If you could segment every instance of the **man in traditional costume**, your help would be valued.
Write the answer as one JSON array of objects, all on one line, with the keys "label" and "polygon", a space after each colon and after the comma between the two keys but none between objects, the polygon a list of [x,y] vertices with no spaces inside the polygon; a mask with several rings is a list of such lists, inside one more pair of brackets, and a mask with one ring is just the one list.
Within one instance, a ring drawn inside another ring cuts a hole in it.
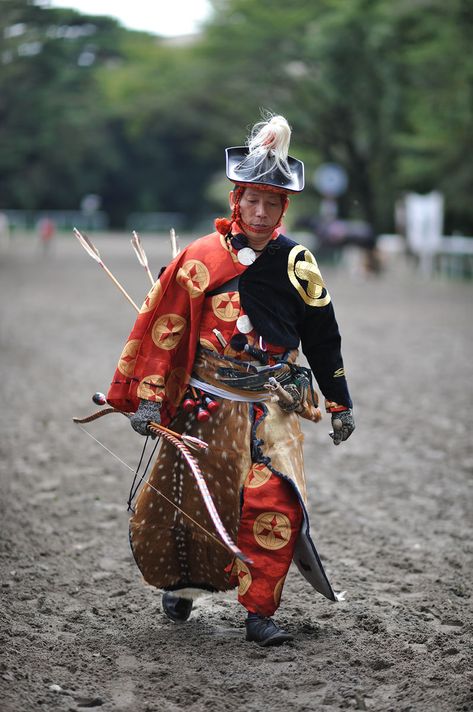
[{"label": "man in traditional costume", "polygon": [[[234,188],[230,194],[231,218],[216,220],[216,231],[192,243],[174,258],[147,295],[121,357],[106,400],[117,409],[134,413],[130,421],[137,432],[149,436],[149,423],[171,424],[174,431],[198,437],[208,443],[208,449],[197,457],[219,515],[245,557],[236,558],[214,534],[211,519],[181,457],[168,442],[163,442],[153,471],[138,496],[130,523],[130,539],[134,557],[147,583],[163,590],[163,609],[176,622],[186,621],[191,614],[193,590],[222,591],[238,586],[238,601],[247,609],[246,639],[264,646],[281,644],[293,637],[273,621],[291,560],[315,589],[332,601],[337,600],[310,536],[299,415],[315,422],[321,417],[311,377],[311,370],[325,399],[325,408],[332,416],[334,445],[348,438],[355,427],[340,348],[341,340],[331,300],[311,251],[282,235],[279,229],[289,203],[288,196],[304,188],[304,166],[288,154],[291,129],[283,117],[275,116],[254,126],[246,146],[226,148],[226,173]],[[296,365],[300,344],[312,370]]]}]

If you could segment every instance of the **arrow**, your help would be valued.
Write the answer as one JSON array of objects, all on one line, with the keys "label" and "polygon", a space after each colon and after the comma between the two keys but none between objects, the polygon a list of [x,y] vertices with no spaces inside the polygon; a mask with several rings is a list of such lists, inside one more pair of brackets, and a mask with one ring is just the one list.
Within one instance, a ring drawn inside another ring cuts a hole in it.
[{"label": "arrow", "polygon": [[144,267],[149,279],[152,286],[154,286],[155,281],[151,272],[148,265],[148,260],[139,236],[136,231],[133,231],[133,236],[131,240],[131,244],[134,250],[138,260],[140,264]]},{"label": "arrow", "polygon": [[95,261],[100,265],[107,275],[121,292],[139,314],[139,308],[130,296],[101,259],[99,251],[92,242],[86,235],[81,233],[78,229],[74,227],[73,231],[75,235],[84,249],[89,255]]}]

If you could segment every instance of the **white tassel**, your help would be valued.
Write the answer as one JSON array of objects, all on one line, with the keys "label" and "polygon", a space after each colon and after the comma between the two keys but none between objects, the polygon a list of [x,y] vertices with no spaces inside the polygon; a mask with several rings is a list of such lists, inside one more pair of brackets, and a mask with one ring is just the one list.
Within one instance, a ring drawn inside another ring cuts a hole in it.
[{"label": "white tassel", "polygon": [[[258,122],[253,128],[247,141],[249,151],[248,155],[242,163],[240,169],[247,169],[252,182],[261,178],[278,168],[287,178],[291,179],[291,172],[287,161],[291,135],[291,130],[287,121],[283,116],[277,115],[270,118],[266,121]],[[257,175],[253,175],[259,168],[264,169]]]}]

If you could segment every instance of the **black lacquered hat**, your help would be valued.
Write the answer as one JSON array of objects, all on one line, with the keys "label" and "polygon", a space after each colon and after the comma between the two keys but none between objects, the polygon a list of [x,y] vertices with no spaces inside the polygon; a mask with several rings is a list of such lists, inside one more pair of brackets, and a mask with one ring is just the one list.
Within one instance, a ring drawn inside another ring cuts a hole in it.
[{"label": "black lacquered hat", "polygon": [[278,192],[291,193],[297,193],[302,191],[304,187],[304,164],[300,160],[287,156],[284,163],[288,171],[283,171],[271,154],[270,149],[265,156],[259,152],[255,155],[248,146],[226,147],[226,174],[229,180],[238,185],[267,187],[267,189],[273,189]]}]

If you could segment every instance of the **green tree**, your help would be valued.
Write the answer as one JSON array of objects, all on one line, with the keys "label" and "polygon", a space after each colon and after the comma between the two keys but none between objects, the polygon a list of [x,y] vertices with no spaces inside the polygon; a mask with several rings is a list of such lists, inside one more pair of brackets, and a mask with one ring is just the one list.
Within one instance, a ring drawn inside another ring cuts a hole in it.
[{"label": "green tree", "polygon": [[398,188],[426,191],[436,188],[445,193],[448,228],[473,233],[473,170],[470,156],[473,131],[473,56],[471,50],[471,38],[473,31],[473,6],[470,0],[452,0],[448,3],[432,0],[424,3],[403,4],[395,18],[401,43],[399,58],[405,80],[402,86],[403,125],[396,137],[396,146],[399,158],[396,182]]},{"label": "green tree", "polygon": [[[396,101],[399,88],[397,67],[390,62],[396,43],[384,3],[365,0],[352,0],[348,3],[337,0],[298,0],[289,4],[280,0],[264,0],[255,4],[249,0],[220,0],[214,3],[217,13],[215,22],[208,28],[206,50],[213,61],[220,85],[215,110],[241,122],[256,114],[261,106],[286,114],[293,126],[296,144],[294,150],[306,158],[309,175],[320,161],[337,161],[347,169],[350,177],[350,195],[345,207],[361,214],[379,229],[390,221],[393,201],[393,169],[394,154],[392,136],[402,119],[401,105]],[[215,61],[224,52],[232,57],[231,76],[224,77],[226,65]]]},{"label": "green tree", "polygon": [[392,229],[393,203],[401,191],[441,189],[446,193],[449,224],[471,228],[473,221],[471,196],[472,168],[465,158],[472,130],[472,59],[467,47],[471,34],[472,10],[469,0],[455,0],[448,4],[433,0],[391,2],[387,0],[294,0],[290,4],[281,0],[214,0],[215,18],[209,25],[200,52],[208,58],[209,68],[206,90],[212,98],[213,136],[225,134],[228,138],[263,106],[285,114],[293,125],[297,151],[306,159],[309,170],[322,160],[334,160],[344,165],[350,175],[350,188],[344,207],[346,212],[359,212],[379,230]]},{"label": "green tree", "polygon": [[[0,67],[0,188],[1,207],[29,208],[76,207],[84,193],[100,191],[104,170],[116,160],[106,130],[106,114],[100,102],[93,70],[95,62],[106,61],[114,54],[113,46],[119,31],[117,24],[109,18],[89,18],[67,10],[46,10],[33,4],[30,0],[3,0],[0,29],[4,38]],[[104,38],[108,40],[108,50]]]},{"label": "green tree", "polygon": [[173,43],[148,34],[127,31],[110,18],[84,16],[72,11],[46,9],[29,0],[2,0],[0,31],[3,41],[0,56],[0,207],[75,208],[85,192],[99,192],[114,224],[123,225],[129,212],[155,210],[184,212],[192,221],[214,207],[207,187],[223,170],[223,146],[243,143],[246,131],[265,108],[286,115],[295,130],[292,151],[306,161],[308,190],[293,204],[301,210],[313,211],[316,198],[310,179],[313,169],[322,161],[337,161],[347,169],[351,183],[342,204],[344,216],[362,215],[379,230],[392,229],[393,204],[401,191],[441,189],[446,195],[448,227],[473,231],[473,169],[467,157],[473,125],[473,59],[469,50],[473,13],[470,0],[398,0],[257,0],[213,0],[214,12],[200,38],[192,43]]}]

